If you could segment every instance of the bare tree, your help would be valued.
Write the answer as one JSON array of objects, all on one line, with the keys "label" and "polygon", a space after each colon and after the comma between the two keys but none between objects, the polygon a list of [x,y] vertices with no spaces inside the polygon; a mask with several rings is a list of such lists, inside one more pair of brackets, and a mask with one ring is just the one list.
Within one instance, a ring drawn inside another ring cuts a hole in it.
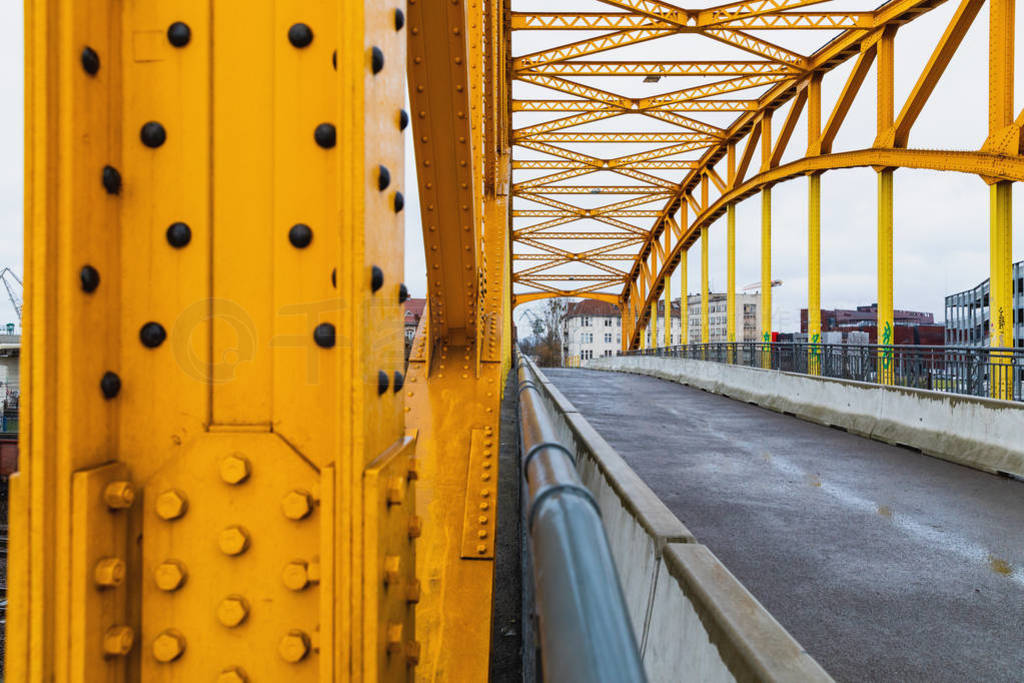
[{"label": "bare tree", "polygon": [[549,367],[558,367],[563,365],[563,344],[564,340],[563,321],[568,308],[568,301],[561,298],[546,300],[544,304],[539,311],[526,309],[525,314],[530,322],[531,336],[519,343],[523,352],[534,357],[540,366]]}]

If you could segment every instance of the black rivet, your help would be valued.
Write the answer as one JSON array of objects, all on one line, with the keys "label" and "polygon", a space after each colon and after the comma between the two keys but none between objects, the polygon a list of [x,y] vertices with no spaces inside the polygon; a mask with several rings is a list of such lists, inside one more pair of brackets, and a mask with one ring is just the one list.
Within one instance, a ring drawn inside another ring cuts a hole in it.
[{"label": "black rivet", "polygon": [[314,138],[317,144],[323,148],[327,149],[335,147],[336,142],[336,133],[334,125],[329,123],[321,123],[316,128],[314,134]]},{"label": "black rivet", "polygon": [[117,195],[120,193],[122,182],[120,173],[114,167],[107,165],[102,169],[102,183],[108,194]]},{"label": "black rivet", "polygon": [[297,248],[305,248],[311,243],[313,235],[309,226],[305,224],[299,223],[291,227],[288,234],[289,240],[292,245]]},{"label": "black rivet", "polygon": [[378,371],[378,395],[382,395],[387,391],[389,384],[389,378],[386,372],[382,371]]},{"label": "black rivet", "polygon": [[395,30],[400,31],[404,27],[405,23],[405,18],[404,14],[402,10],[396,7],[394,16],[395,24]]},{"label": "black rivet", "polygon": [[332,65],[335,71],[336,69],[337,71],[337,50],[332,51]]},{"label": "black rivet", "polygon": [[82,290],[87,293],[91,293],[98,288],[100,281],[100,276],[97,270],[90,265],[85,265],[80,272],[80,277]]},{"label": "black rivet", "polygon": [[404,385],[404,377],[402,373],[398,371],[394,371],[393,387],[393,391],[396,393],[400,391]]},{"label": "black rivet", "polygon": [[409,297],[409,292],[405,284],[401,283],[399,289],[399,293],[398,300],[399,304],[404,303]]},{"label": "black rivet", "polygon": [[378,266],[374,265],[371,271],[371,291],[375,292],[379,290],[383,284],[384,278],[383,272]]},{"label": "black rivet", "polygon": [[140,328],[139,337],[143,345],[149,348],[154,348],[160,345],[166,338],[166,332],[161,324],[154,322],[148,322]]},{"label": "black rivet", "polygon": [[401,192],[396,192],[394,199],[394,209],[396,213],[402,211],[404,207],[404,197]]},{"label": "black rivet", "polygon": [[121,381],[118,375],[109,371],[102,376],[100,383],[100,387],[105,399],[111,399],[117,396],[121,387]]},{"label": "black rivet", "polygon": [[378,187],[380,191],[386,190],[390,183],[390,173],[386,167],[381,164],[378,168]]},{"label": "black rivet", "polygon": [[383,68],[384,64],[384,56],[379,47],[373,46],[371,50],[371,64],[372,72],[375,74],[379,73]]},{"label": "black rivet", "polygon": [[323,348],[332,348],[335,344],[335,328],[333,324],[327,323],[322,323],[314,329],[313,337],[316,344]]},{"label": "black rivet", "polygon": [[335,267],[333,270],[332,268],[331,279],[332,287],[336,288],[337,287],[336,280],[336,275],[337,271]]},{"label": "black rivet", "polygon": [[291,44],[298,48],[303,48],[309,45],[313,39],[313,33],[309,26],[303,23],[296,23],[290,27],[288,34],[288,38]]},{"label": "black rivet", "polygon": [[399,117],[399,127],[403,132],[408,125],[409,121],[409,116],[407,112],[403,109],[401,109]]},{"label": "black rivet", "polygon": [[177,248],[181,248],[185,246],[190,242],[191,236],[191,232],[190,228],[186,223],[180,222],[175,222],[170,225],[166,232],[166,239],[171,246]]},{"label": "black rivet", "polygon": [[140,132],[140,138],[144,145],[151,148],[156,148],[161,146],[166,140],[166,132],[163,126],[159,122],[151,121],[143,125]]},{"label": "black rivet", "polygon": [[98,54],[90,47],[86,46],[81,53],[81,63],[84,70],[90,75],[95,75],[98,71],[100,67],[100,60]]},{"label": "black rivet", "polygon": [[188,25],[179,21],[171,24],[167,31],[167,37],[170,43],[176,47],[183,47],[190,42],[191,35],[191,31]]}]

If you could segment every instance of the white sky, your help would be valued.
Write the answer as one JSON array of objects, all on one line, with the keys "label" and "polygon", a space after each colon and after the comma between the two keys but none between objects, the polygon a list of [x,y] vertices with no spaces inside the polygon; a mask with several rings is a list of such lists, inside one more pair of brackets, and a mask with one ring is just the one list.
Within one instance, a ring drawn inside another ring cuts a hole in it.
[{"label": "white sky", "polygon": [[[971,287],[988,276],[988,188],[979,178],[953,173],[898,170],[895,176],[895,307],[931,311],[941,320],[945,294]],[[876,301],[875,211],[876,175],[871,169],[826,172],[822,181],[822,305],[827,308],[848,307]],[[4,103],[0,113],[0,263],[23,273],[23,23],[21,1],[0,2],[0,64],[0,90]],[[981,12],[914,128],[910,147],[977,149],[985,136],[987,94],[987,5]],[[773,191],[773,276],[785,283],[774,291],[776,328],[786,332],[799,327],[799,310],[806,302],[806,179],[799,178],[776,186]],[[958,3],[952,0],[900,30],[896,40],[897,110],[910,89],[935,42]],[[407,139],[406,281],[413,296],[422,296],[427,288],[410,135]],[[760,200],[756,195],[737,206],[737,286],[759,281]],[[836,143],[836,151],[867,146],[874,134],[874,73],[867,79]],[[725,287],[724,218],[710,229],[710,279],[715,290]],[[1024,40],[1021,17],[1017,17],[1017,90],[1024,79]],[[699,291],[699,241],[691,251],[688,291]],[[825,79],[825,95],[841,86],[852,64],[852,60]],[[1024,229],[1016,229],[1013,242],[1013,260],[1024,260]],[[1014,214],[1024,221],[1024,196],[1015,185]],[[0,305],[0,324],[16,319],[4,295]],[[851,2],[830,2],[822,8],[855,7]],[[791,147],[798,151],[802,120]]]}]

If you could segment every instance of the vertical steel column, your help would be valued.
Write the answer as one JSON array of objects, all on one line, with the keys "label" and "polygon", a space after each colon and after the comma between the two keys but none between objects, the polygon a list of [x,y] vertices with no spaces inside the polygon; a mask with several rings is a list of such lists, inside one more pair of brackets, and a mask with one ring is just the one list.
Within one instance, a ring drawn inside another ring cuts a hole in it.
[{"label": "vertical steel column", "polygon": [[650,344],[651,348],[657,348],[658,344],[657,336],[658,326],[658,301],[656,297],[651,303],[649,333],[650,331]]},{"label": "vertical steel column", "polygon": [[710,342],[709,312],[709,287],[708,256],[709,252],[708,245],[708,228],[706,226],[701,228],[701,339],[701,343],[706,344]]},{"label": "vertical steel column", "polygon": [[820,374],[820,346],[814,346],[821,343],[821,317],[820,286],[821,282],[820,263],[820,184],[821,174],[815,173],[808,176],[809,197],[808,216],[808,322],[807,331],[810,348],[808,362],[809,374]]},{"label": "vertical steel column", "polygon": [[738,311],[736,309],[736,272],[735,203],[730,203],[727,208],[727,340],[730,344],[736,342],[736,323]]},{"label": "vertical steel column", "polygon": [[[767,343],[771,341],[772,318],[771,314],[772,298],[771,253],[771,189],[767,187],[762,190],[761,235],[761,323],[762,342]],[[766,352],[763,356],[762,363],[765,368],[770,366],[770,358]]]},{"label": "vertical steel column", "polygon": [[664,329],[664,344],[666,347],[671,345],[671,319],[671,283],[673,273],[669,272],[665,279],[664,290],[664,304],[665,308],[663,321]]},{"label": "vertical steel column", "polygon": [[688,330],[689,307],[688,302],[688,249],[682,249],[680,257],[679,269],[681,280],[680,290],[681,306],[681,314],[680,318],[681,326],[681,333],[680,342],[683,346],[689,343]]},{"label": "vertical steel column", "polygon": [[[887,384],[893,382],[893,351],[892,346],[895,342],[893,303],[893,168],[878,168],[878,175],[877,293],[877,343],[880,347],[877,370],[879,383]],[[886,29],[879,41],[877,60],[877,129],[880,136],[893,127],[894,114],[893,74],[894,70],[894,29]]]}]

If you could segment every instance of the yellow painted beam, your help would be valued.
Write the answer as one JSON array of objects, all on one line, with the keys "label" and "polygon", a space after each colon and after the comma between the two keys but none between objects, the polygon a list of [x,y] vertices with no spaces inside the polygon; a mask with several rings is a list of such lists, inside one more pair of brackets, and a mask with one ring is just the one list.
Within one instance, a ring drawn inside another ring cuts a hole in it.
[{"label": "yellow painted beam", "polygon": [[878,174],[877,288],[878,307],[877,324],[878,344],[884,348],[879,348],[878,373],[878,382],[890,384],[893,380],[893,351],[891,347],[895,344],[893,289],[893,169],[882,169]]},{"label": "yellow painted beam", "polygon": [[704,227],[701,232],[701,343],[706,344],[710,342],[709,303],[710,296],[709,287],[709,268],[708,259],[709,255],[708,238],[708,228]]},{"label": "yellow painted beam", "polygon": [[[821,306],[820,293],[821,279],[820,256],[820,174],[810,174],[808,178],[809,197],[808,216],[808,322],[807,326],[808,342],[812,345],[821,344]],[[808,368],[811,374],[818,374],[820,370],[820,349],[811,346]]]},{"label": "yellow painted beam", "polygon": [[761,190],[761,332],[762,342],[770,342],[772,329],[772,250],[771,233],[772,224],[771,205],[771,189],[766,187]]},{"label": "yellow painted beam", "polygon": [[727,342],[736,342],[736,321],[738,312],[736,308],[736,222],[735,204],[730,204],[727,209],[727,335]]}]

